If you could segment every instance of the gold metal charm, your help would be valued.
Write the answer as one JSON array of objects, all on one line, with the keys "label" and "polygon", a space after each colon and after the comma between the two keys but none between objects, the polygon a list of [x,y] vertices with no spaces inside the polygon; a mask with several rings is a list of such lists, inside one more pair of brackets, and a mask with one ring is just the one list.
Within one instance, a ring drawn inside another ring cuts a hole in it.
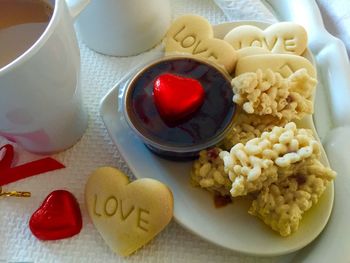
[{"label": "gold metal charm", "polygon": [[14,191],[4,192],[3,193],[2,188],[0,185],[0,198],[3,197],[30,197],[31,195],[31,193],[30,192]]}]

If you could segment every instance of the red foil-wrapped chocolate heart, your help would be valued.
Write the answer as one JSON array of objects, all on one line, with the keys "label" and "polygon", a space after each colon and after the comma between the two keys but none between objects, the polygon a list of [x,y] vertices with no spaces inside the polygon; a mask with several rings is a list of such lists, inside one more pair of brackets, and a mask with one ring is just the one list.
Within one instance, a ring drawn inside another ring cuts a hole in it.
[{"label": "red foil-wrapped chocolate heart", "polygon": [[32,231],[33,235],[42,240],[56,240],[70,237],[79,233],[82,227],[82,217],[78,202],[74,196],[70,192],[63,190],[57,190],[49,194],[41,205],[34,213],[30,219],[29,224],[30,230]]},{"label": "red foil-wrapped chocolate heart", "polygon": [[180,121],[184,119],[196,111],[203,103],[205,95],[205,92],[200,82],[196,79],[188,78],[167,73],[161,75],[157,77],[154,83],[153,90],[154,101],[158,111],[160,115],[164,120],[164,121],[172,123]]}]

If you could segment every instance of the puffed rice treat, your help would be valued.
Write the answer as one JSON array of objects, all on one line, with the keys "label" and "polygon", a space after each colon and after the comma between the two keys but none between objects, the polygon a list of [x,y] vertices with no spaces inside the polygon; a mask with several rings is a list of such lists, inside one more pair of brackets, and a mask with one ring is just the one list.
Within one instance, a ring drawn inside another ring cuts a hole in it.
[{"label": "puffed rice treat", "polygon": [[237,112],[232,127],[223,140],[220,144],[219,147],[225,150],[230,150],[235,144],[240,143],[244,144],[248,141],[254,138],[259,137],[265,131],[271,131],[273,127],[278,126],[283,126],[287,123],[284,119],[279,120],[279,119],[270,115],[264,115],[260,116],[255,114],[248,114],[242,110]]},{"label": "puffed rice treat", "polygon": [[232,182],[230,181],[227,173],[225,173],[223,161],[219,158],[220,148],[214,148],[207,150],[202,150],[199,155],[199,159],[194,162],[191,172],[191,181],[192,185],[200,187],[206,189],[211,192],[224,196],[230,195],[230,191]]},{"label": "puffed rice treat", "polygon": [[282,173],[280,180],[266,187],[264,187],[252,204],[248,212],[252,215],[259,217],[263,221],[282,236],[287,236],[295,232],[299,228],[299,224],[302,218],[303,213],[310,209],[314,205],[316,204],[326,188],[329,182],[335,178],[336,173],[329,168],[324,166],[315,158],[311,157],[302,162],[297,163],[283,168],[279,168],[278,174]]},{"label": "puffed rice treat", "polygon": [[270,69],[263,70],[259,69],[255,72],[249,72],[241,74],[232,80],[232,85],[234,93],[233,101],[242,107],[244,111],[250,114],[269,115],[290,121],[294,119],[300,119],[306,115],[304,114],[313,114],[313,108],[312,95],[317,84],[317,80],[308,75],[307,70],[303,68],[291,74],[288,78],[284,78],[281,74]]},{"label": "puffed rice treat", "polygon": [[311,130],[305,129],[297,129],[295,122],[291,122],[282,127],[274,127],[271,132],[263,132],[261,136],[250,140],[246,144],[239,143],[233,146],[230,151],[221,151],[219,155],[224,164],[224,171],[229,174],[229,178],[232,182],[232,187],[230,192],[233,197],[245,195],[262,189],[277,181],[278,177],[277,170],[280,167],[284,168],[290,165],[304,160],[313,156],[320,157],[320,146],[318,141],[314,138]]}]

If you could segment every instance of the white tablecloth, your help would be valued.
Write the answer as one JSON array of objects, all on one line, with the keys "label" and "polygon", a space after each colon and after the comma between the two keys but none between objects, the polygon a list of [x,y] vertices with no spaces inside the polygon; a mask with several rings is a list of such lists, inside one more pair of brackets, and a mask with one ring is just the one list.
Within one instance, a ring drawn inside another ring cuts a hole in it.
[{"label": "white tablecloth", "polygon": [[[26,190],[32,192],[32,197],[27,199],[8,198],[0,200],[0,262],[137,262],[243,262],[247,263],[258,262],[277,262],[277,258],[258,258],[245,256],[219,247],[201,239],[180,226],[174,221],[156,238],[149,244],[130,257],[125,259],[117,256],[110,250],[94,227],[87,215],[84,198],[84,187],[89,174],[98,167],[107,165],[118,167],[131,176],[127,165],[110,139],[99,115],[99,101],[115,83],[141,61],[147,57],[147,52],[136,57],[116,58],[101,55],[89,49],[80,41],[82,74],[83,99],[89,114],[89,126],[81,140],[72,148],[52,156],[66,165],[65,169],[59,170],[23,180],[4,187],[5,189]],[[80,234],[71,238],[59,241],[41,242],[32,235],[28,227],[28,222],[31,215],[50,192],[57,189],[65,189],[71,191],[78,199],[83,215],[83,228]],[[188,13],[194,13],[204,16],[214,25],[228,20],[220,9],[210,0],[171,0],[173,17]],[[275,20],[257,0],[232,0],[233,4],[224,0],[227,8],[232,10],[228,14],[230,19],[262,20],[271,22]],[[16,147],[20,163],[40,158],[40,157],[26,152]],[[6,144],[6,140],[0,137],[0,145]]]}]

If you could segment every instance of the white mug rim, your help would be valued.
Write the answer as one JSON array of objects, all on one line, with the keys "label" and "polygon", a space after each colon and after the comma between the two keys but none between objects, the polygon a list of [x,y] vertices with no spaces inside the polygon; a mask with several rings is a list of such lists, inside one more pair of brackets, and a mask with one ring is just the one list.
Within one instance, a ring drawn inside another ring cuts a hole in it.
[{"label": "white mug rim", "polygon": [[0,69],[0,77],[18,66],[26,61],[32,57],[46,42],[53,32],[54,28],[57,24],[58,23],[59,7],[59,2],[65,0],[55,0],[54,11],[52,16],[47,26],[44,31],[41,35],[30,48],[29,48],[23,53],[15,59]]}]

